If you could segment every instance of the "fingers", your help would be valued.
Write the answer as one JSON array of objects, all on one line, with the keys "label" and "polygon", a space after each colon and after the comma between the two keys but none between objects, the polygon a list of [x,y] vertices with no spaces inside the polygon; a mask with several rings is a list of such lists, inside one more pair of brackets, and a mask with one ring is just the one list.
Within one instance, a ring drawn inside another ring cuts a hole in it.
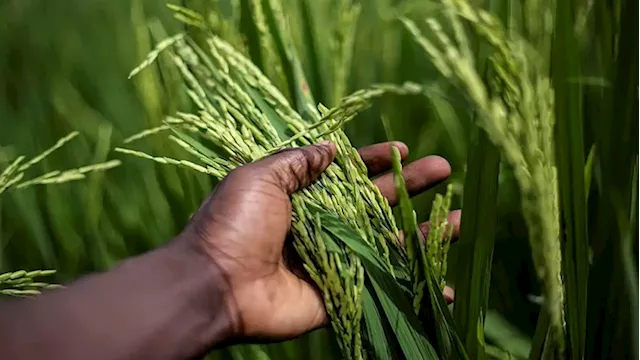
[{"label": "fingers", "polygon": [[[440,156],[429,156],[413,162],[403,168],[402,173],[408,191],[411,196],[418,194],[443,181],[451,174],[451,168],[448,162]],[[391,206],[397,205],[398,200],[393,179],[393,174],[385,174],[372,181],[380,190],[383,196],[387,198]]]},{"label": "fingers", "polygon": [[444,297],[447,304],[451,304],[454,300],[455,296],[455,292],[454,291],[451,287],[447,286],[446,285],[443,291],[443,297]]},{"label": "fingers", "polygon": [[[448,224],[453,227],[452,230],[452,242],[454,242],[458,239],[460,230],[461,210],[455,210],[450,212],[447,219]],[[428,222],[424,222],[419,224],[419,228],[425,240],[428,236],[430,226]],[[401,232],[399,235],[399,241],[402,247],[404,245],[404,234]]]},{"label": "fingers", "polygon": [[395,147],[400,151],[402,161],[407,158],[409,150],[407,146],[404,143],[396,141],[391,141],[372,145],[364,147],[358,150],[359,153],[368,170],[368,176],[374,176],[384,172],[391,168],[392,164],[391,146]]},{"label": "fingers", "polygon": [[[447,223],[454,228],[452,228],[452,241],[456,241],[459,236],[461,215],[461,210],[455,210],[450,212],[447,218]],[[427,221],[419,225],[420,230],[426,239],[429,232],[430,225]]]},{"label": "fingers", "polygon": [[291,194],[300,189],[305,187],[318,178],[323,171],[330,165],[335,156],[336,148],[333,143],[326,141],[313,145],[297,148],[287,149],[266,158],[249,166],[262,173],[258,176],[265,176],[274,183],[287,194]]},{"label": "fingers", "polygon": [[[453,226],[452,233],[452,242],[456,240],[459,236],[460,223],[461,215],[461,210],[453,210],[449,215],[447,220],[450,225]],[[454,299],[454,291],[450,286],[445,286],[443,292],[443,296],[447,304],[453,303]],[[426,240],[429,230],[429,222],[424,222],[419,225],[420,230]],[[403,247],[404,245],[404,237],[402,232],[399,237],[400,242]]]}]

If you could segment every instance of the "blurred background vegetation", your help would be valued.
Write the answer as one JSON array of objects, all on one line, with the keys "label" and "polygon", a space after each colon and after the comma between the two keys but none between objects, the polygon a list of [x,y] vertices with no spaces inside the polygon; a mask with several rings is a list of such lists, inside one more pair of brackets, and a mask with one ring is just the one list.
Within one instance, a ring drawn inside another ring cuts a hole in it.
[{"label": "blurred background vegetation", "polygon": [[[126,74],[143,60],[160,36],[177,32],[185,26],[174,19],[164,0],[3,0],[0,5],[0,168],[19,154],[35,155],[72,130],[81,131],[79,138],[43,161],[37,172],[73,167],[120,157],[124,164],[113,170],[91,174],[85,181],[13,191],[0,197],[0,271],[49,268],[58,270],[56,281],[68,281],[87,272],[107,269],[120,260],[158,246],[177,234],[213,186],[212,180],[193,172],[120,155],[112,152],[127,136],[160,123],[164,116],[188,106],[183,94],[170,81],[177,76],[169,68],[143,72],[129,81]],[[418,19],[433,10],[433,3],[427,1],[363,0],[357,24],[352,59],[343,90],[333,87],[332,32],[343,17],[337,1],[284,0],[286,13],[315,98],[330,107],[342,95],[375,83],[412,81],[430,83],[438,79],[423,53],[396,17],[402,13]],[[498,219],[486,329],[487,339],[519,357],[526,357],[538,316],[540,291],[531,264],[526,228],[521,213],[517,186],[509,168],[502,168],[499,176]],[[347,133],[356,147],[386,140],[382,117],[386,118],[393,139],[405,142],[411,150],[411,160],[434,153],[449,159],[454,173],[448,183],[455,184],[454,208],[461,204],[468,149],[474,132],[468,107],[453,95],[432,98],[387,96],[347,126]],[[274,358],[327,358],[317,348],[332,342],[324,330],[295,341],[263,347]],[[245,14],[233,14],[232,1],[212,0],[173,1],[201,12],[214,24],[221,18],[239,16],[239,22],[248,21]],[[143,151],[170,156],[179,149],[161,136],[144,140]],[[414,200],[421,221],[426,219],[434,193],[444,190],[438,187]],[[260,357],[259,347],[244,347],[219,353],[237,359]],[[300,29],[310,25],[316,35],[313,49],[318,55],[309,55],[310,48]],[[450,267],[455,267],[455,244],[450,257]],[[236,40],[250,44],[252,38]]]}]

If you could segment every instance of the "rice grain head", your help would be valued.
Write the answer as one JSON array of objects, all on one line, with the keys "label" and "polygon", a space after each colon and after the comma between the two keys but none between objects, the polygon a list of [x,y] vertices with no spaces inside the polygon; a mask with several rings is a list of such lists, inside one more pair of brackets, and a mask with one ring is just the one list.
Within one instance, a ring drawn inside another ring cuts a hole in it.
[{"label": "rice grain head", "polygon": [[[522,208],[527,225],[535,269],[538,276],[542,281],[545,301],[544,305],[551,317],[551,338],[559,352],[563,353],[565,338],[564,309],[564,287],[561,275],[561,250],[560,239],[558,185],[553,146],[553,127],[555,123],[553,87],[543,64],[536,61],[538,57],[527,42],[515,34],[507,34],[493,14],[477,9],[464,0],[443,0],[446,18],[453,26],[453,39],[444,31],[438,20],[431,18],[425,22],[432,32],[432,38],[424,35],[415,22],[408,19],[402,19],[407,30],[411,33],[440,73],[464,93],[478,113],[478,125],[500,149],[504,157],[512,167],[522,194]],[[461,22],[461,18],[466,20],[473,30],[494,49],[488,62],[496,76],[486,85],[476,70],[475,60]]]}]

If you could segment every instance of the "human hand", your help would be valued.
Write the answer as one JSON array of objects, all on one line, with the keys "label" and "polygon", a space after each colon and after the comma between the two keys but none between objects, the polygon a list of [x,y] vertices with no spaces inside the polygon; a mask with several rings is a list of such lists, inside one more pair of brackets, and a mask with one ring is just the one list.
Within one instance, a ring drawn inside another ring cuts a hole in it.
[{"label": "human hand", "polygon": [[[290,195],[314,181],[333,160],[336,150],[332,143],[324,142],[316,145],[286,150],[257,162],[236,169],[223,179],[197,212],[181,237],[191,241],[216,264],[224,278],[222,291],[228,294],[225,306],[232,323],[233,338],[272,340],[288,339],[322,326],[328,321],[321,295],[314,285],[300,275],[300,269],[293,269],[285,258],[285,240],[290,229],[292,213]],[[409,194],[416,195],[444,180],[450,175],[450,167],[446,160],[436,156],[428,156],[404,166],[403,174]],[[404,161],[408,154],[407,146],[398,142],[376,144],[359,150],[370,176],[379,175],[390,169],[392,162],[390,146],[398,148]],[[392,174],[384,174],[372,180],[393,207],[398,201]],[[459,232],[460,211],[453,211],[448,219],[454,228],[454,238]],[[451,289],[445,289],[445,296],[450,302],[453,295]],[[423,223],[419,228],[426,234],[429,224]]]}]

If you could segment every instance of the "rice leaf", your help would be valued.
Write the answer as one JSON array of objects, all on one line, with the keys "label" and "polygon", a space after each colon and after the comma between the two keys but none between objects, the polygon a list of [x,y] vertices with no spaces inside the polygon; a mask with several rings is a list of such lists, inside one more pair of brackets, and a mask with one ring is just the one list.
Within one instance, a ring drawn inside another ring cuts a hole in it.
[{"label": "rice leaf", "polygon": [[[437,341],[439,354],[444,358],[466,359],[467,355],[462,344],[456,332],[453,320],[442,295],[439,280],[435,277],[427,256],[426,248],[423,243],[423,238],[418,226],[415,212],[405,185],[402,175],[402,169],[399,150],[392,146],[393,171],[401,212],[405,243],[413,285],[412,291],[414,310],[417,314],[427,314],[420,321],[427,326],[427,334],[430,334],[429,328],[433,328]],[[425,290],[428,294],[425,300]]]},{"label": "rice leaf", "polygon": [[300,3],[300,9],[301,23],[303,27],[303,31],[304,41],[303,45],[306,51],[306,58],[308,63],[309,73],[309,78],[308,76],[310,90],[318,103],[326,103],[327,100],[324,88],[323,79],[321,75],[320,59],[317,49],[318,45],[317,36],[314,30],[315,20],[312,15],[311,0],[302,0]]},{"label": "rice leaf", "polygon": [[423,298],[426,279],[424,276],[424,267],[429,267],[423,243],[423,237],[418,227],[417,219],[402,175],[402,168],[399,150],[395,147],[391,147],[392,157],[393,161],[392,166],[395,185],[400,207],[402,228],[404,235],[405,247],[409,264],[410,273],[413,283],[413,306],[416,313],[420,313],[420,307]]},{"label": "rice leaf", "polygon": [[253,5],[251,0],[240,0],[241,16],[239,30],[245,37],[248,50],[248,54],[252,62],[264,72],[265,72],[265,66],[263,62],[263,50],[260,44],[260,36],[257,23],[254,18],[254,12]]},{"label": "rice leaf", "polygon": [[463,202],[464,211],[461,221],[460,237],[457,244],[458,250],[457,265],[455,269],[456,299],[454,306],[454,319],[470,357],[476,359],[484,359],[484,336],[483,332],[484,318],[487,313],[488,298],[491,275],[491,265],[496,231],[498,178],[500,158],[498,150],[490,141],[484,132],[478,131],[475,142],[470,148],[467,163],[468,168],[465,179]]},{"label": "rice leaf", "polygon": [[587,202],[591,186],[592,181],[593,167],[595,154],[596,152],[595,145],[596,144],[592,145],[590,150],[584,167],[585,195],[585,202]]},{"label": "rice leaf", "polygon": [[406,295],[402,291],[390,273],[384,271],[378,267],[363,261],[366,270],[374,290],[383,308],[385,315],[396,335],[406,359],[437,359],[439,358],[435,350],[429,342],[419,321],[413,312],[411,305]]},{"label": "rice leaf", "polygon": [[389,343],[394,335],[387,324],[383,324],[383,315],[378,310],[378,302],[377,304],[367,286],[363,293],[363,318],[368,339],[373,348],[375,354],[375,358],[379,360],[393,360],[393,354],[392,347]]},{"label": "rice leaf", "polygon": [[[372,298],[378,301],[383,306],[381,310],[392,329],[406,359],[438,359],[436,352],[427,339],[421,324],[413,310],[407,294],[402,289],[379,257],[357,233],[334,216],[318,208],[314,210],[319,216],[323,228],[332,235],[331,239],[335,242],[332,246],[337,247],[337,242],[341,242],[357,254],[365,268],[365,272],[367,280],[367,287],[371,293]],[[364,317],[374,316],[375,313]]]},{"label": "rice leaf", "polygon": [[518,359],[526,359],[531,347],[531,340],[529,335],[524,333],[512,322],[495,310],[489,310],[486,315],[485,324],[485,331],[487,342],[499,347],[512,355]]},{"label": "rice leaf", "polygon": [[269,33],[272,36],[285,77],[287,89],[281,89],[286,91],[290,96],[295,108],[298,109],[300,104],[296,100],[296,83],[294,69],[293,57],[289,47],[290,41],[288,34],[282,27],[286,25],[286,21],[282,13],[282,5],[281,0],[257,0],[262,2],[262,7]]},{"label": "rice leaf", "polygon": [[637,225],[632,228],[630,222],[620,220],[633,214],[633,193],[637,188],[633,181],[638,148],[638,34],[636,30],[638,21],[638,3],[631,1],[616,2],[616,7],[606,1],[595,1],[593,14],[598,36],[596,41],[598,70],[612,82],[612,87],[590,93],[591,97],[585,103],[591,105],[588,115],[593,126],[597,152],[594,178],[597,182],[598,196],[595,229],[591,238],[593,253],[593,262],[589,276],[588,292],[587,333],[585,355],[586,359],[621,358],[638,358],[637,311],[637,288],[628,284],[637,284],[637,272],[629,274],[626,270],[631,251],[627,238],[637,239],[638,233]]},{"label": "rice leaf", "polygon": [[435,327],[435,331],[438,338],[438,350],[443,358],[452,359],[460,359],[465,360],[469,358],[462,342],[456,330],[454,320],[442,294],[441,289],[438,282],[430,268],[425,268],[425,272],[427,276],[427,286],[432,313],[431,322],[427,319],[421,319],[423,323],[430,323]]},{"label": "rice leaf", "polygon": [[531,342],[531,347],[529,353],[528,360],[538,360],[542,359],[542,355],[545,347],[546,341],[548,335],[550,320],[548,314],[543,307],[539,313],[534,335]]},{"label": "rice leaf", "polygon": [[588,271],[588,248],[585,195],[582,99],[581,85],[568,82],[567,79],[581,76],[580,52],[574,29],[575,21],[571,2],[559,1],[556,5],[556,13],[554,47],[552,54],[552,78],[555,91],[555,110],[557,122],[555,143],[561,210],[564,220],[564,230],[565,238],[562,259],[562,270],[565,292],[566,331],[568,336],[570,357],[578,359],[583,359],[586,330],[587,285]]},{"label": "rice leaf", "polygon": [[331,52],[330,55],[332,74],[330,86],[329,100],[334,107],[346,94],[347,88],[348,74],[351,68],[356,27],[361,10],[361,5],[351,0],[339,0],[335,5],[334,13],[336,18],[331,37],[329,40]]},{"label": "rice leaf", "polygon": [[244,88],[254,102],[276,130],[279,137],[282,141],[289,139],[293,135],[290,130],[287,124],[274,110],[269,104],[267,104],[261,94],[251,87],[245,84]]},{"label": "rice leaf", "polygon": [[269,32],[273,39],[280,59],[291,99],[293,106],[304,119],[310,122],[317,119],[318,114],[315,108],[315,101],[311,92],[290,34],[288,30],[288,22],[283,13],[283,5],[281,0],[261,0],[263,4],[264,13]]},{"label": "rice leaf", "polygon": [[[351,228],[335,216],[330,214],[318,207],[309,206],[309,209],[313,215],[318,215],[323,228],[333,235],[334,238],[342,242],[358,255],[361,259],[366,261],[370,264],[383,270],[388,268],[385,263],[361,237]],[[326,245],[329,251],[333,245],[333,251],[338,251],[339,248],[336,242],[330,242]]]}]

